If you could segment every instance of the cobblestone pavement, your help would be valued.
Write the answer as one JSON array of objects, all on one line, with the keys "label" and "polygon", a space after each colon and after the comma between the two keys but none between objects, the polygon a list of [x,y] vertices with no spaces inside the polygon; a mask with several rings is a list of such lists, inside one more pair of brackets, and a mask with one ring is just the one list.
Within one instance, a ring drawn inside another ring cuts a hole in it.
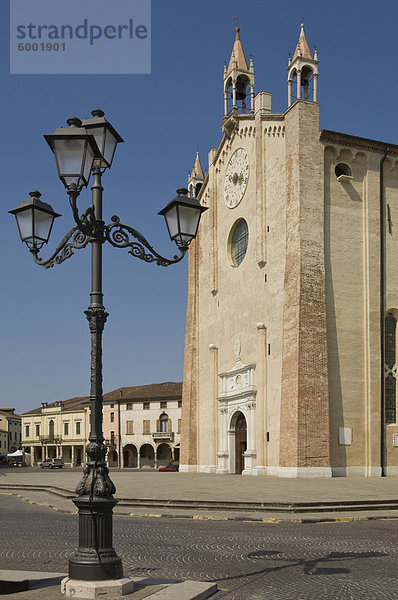
[{"label": "cobblestone pavement", "polygon": [[[197,521],[182,519],[157,519],[116,516],[114,520],[114,545],[123,562],[125,571],[134,576],[200,580],[217,582],[220,590],[213,598],[229,600],[390,600],[398,598],[398,520],[389,520],[320,524],[262,524],[250,522],[210,521]],[[0,496],[0,527],[2,543],[0,547],[0,564],[3,569],[54,571],[65,571],[68,557],[75,551],[78,537],[76,516],[54,512],[47,508],[29,504],[14,496]]]}]

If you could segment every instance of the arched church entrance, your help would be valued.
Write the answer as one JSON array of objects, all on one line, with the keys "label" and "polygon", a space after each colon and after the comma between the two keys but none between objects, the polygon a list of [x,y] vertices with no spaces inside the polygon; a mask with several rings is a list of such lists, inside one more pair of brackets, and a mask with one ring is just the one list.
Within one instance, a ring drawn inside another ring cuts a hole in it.
[{"label": "arched church entrance", "polygon": [[126,468],[136,468],[138,465],[137,455],[138,456],[137,450],[135,446],[131,444],[129,444],[124,447],[123,452],[123,467]]},{"label": "arched church entrance", "polygon": [[241,412],[236,413],[235,430],[235,474],[241,474],[245,467],[244,460],[244,454],[247,449],[247,425],[245,415]]}]

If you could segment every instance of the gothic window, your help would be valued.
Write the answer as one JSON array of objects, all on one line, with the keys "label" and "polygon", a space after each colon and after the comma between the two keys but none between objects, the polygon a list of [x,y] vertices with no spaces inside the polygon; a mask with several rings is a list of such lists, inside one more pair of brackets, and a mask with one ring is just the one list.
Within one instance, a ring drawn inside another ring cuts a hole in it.
[{"label": "gothic window", "polygon": [[49,425],[49,434],[50,438],[53,438],[54,436],[54,421],[52,420],[50,420]]},{"label": "gothic window", "polygon": [[385,423],[396,423],[396,373],[394,368],[396,363],[396,326],[397,322],[393,315],[390,312],[385,319]]}]

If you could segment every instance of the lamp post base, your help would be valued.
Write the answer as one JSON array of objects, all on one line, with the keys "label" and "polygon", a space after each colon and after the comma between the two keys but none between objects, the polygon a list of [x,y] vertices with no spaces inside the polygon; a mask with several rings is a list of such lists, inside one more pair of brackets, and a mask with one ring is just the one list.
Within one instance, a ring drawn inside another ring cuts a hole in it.
[{"label": "lamp post base", "polygon": [[105,598],[117,598],[124,595],[131,594],[134,590],[134,581],[131,579],[126,577],[118,580],[96,581],[83,581],[71,579],[68,576],[61,581],[61,593],[67,597],[88,599]]},{"label": "lamp post base", "polygon": [[113,496],[91,497],[86,495],[72,499],[78,509],[79,519],[79,547],[74,556],[69,559],[69,578],[73,580],[91,581],[106,580],[117,580],[123,578],[123,571],[121,559],[117,555],[112,545],[112,511],[117,502]]}]

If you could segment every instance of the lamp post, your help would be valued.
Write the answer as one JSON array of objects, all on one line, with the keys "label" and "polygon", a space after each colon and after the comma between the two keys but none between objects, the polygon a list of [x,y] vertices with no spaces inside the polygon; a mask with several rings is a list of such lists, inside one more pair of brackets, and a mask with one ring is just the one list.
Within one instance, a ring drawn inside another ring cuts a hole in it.
[{"label": "lamp post", "polygon": [[[120,223],[119,217],[113,216],[107,226],[102,219],[102,173],[111,167],[117,144],[123,142],[122,138],[105,118],[102,110],[91,111],[93,118],[82,121],[75,117],[68,119],[69,128],[57,128],[53,134],[44,136],[54,154],[59,177],[65,186],[76,225],[66,234],[50,257],[45,260],[38,256],[41,248],[48,241],[54,219],[60,216],[47,204],[40,200],[40,193],[36,191],[30,193],[31,198],[9,212],[15,215],[21,239],[28,247],[36,264],[48,268],[61,263],[72,256],[74,250],[83,248],[91,243],[91,283],[90,304],[85,313],[89,323],[91,342],[90,433],[86,451],[88,460],[76,489],[78,496],[73,500],[78,509],[79,519],[79,544],[77,552],[69,561],[69,579],[88,581],[121,579],[123,575],[122,564],[113,547],[112,538],[112,511],[117,502],[113,495],[116,491],[105,462],[106,450],[102,428],[103,391],[102,386],[102,333],[108,315],[103,304],[102,279],[102,248],[105,241],[117,248],[128,248],[131,255],[145,261],[165,267],[178,262],[184,257],[191,241],[196,235],[201,215],[207,208],[201,206],[196,199],[188,198],[186,188],[177,189],[177,195],[159,214],[164,215],[171,239],[175,241],[180,253],[171,259],[165,258],[156,252],[143,235],[131,227]],[[92,203],[81,215],[76,202],[82,189],[88,185],[91,172],[93,176]]]}]

